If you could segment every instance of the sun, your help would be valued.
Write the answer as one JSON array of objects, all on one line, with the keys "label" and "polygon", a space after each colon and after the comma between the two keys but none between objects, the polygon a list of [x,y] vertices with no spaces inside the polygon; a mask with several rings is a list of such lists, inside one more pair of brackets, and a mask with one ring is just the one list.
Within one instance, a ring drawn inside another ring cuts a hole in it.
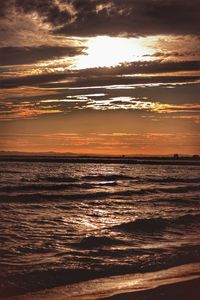
[{"label": "sun", "polygon": [[100,67],[110,67],[117,66],[118,64],[127,62],[147,60],[148,55],[150,56],[154,53],[154,49],[146,45],[145,38],[131,38],[117,37],[101,36],[88,39],[85,45],[87,49],[84,55],[78,56],[74,65],[73,64],[73,69],[80,69]]}]

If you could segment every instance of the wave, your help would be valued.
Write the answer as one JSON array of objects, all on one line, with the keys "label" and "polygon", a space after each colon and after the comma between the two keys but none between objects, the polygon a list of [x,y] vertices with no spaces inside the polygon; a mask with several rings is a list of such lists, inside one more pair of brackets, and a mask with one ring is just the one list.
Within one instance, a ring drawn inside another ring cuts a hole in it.
[{"label": "wave", "polygon": [[142,219],[138,219],[115,226],[112,228],[115,229],[130,232],[136,232],[134,231],[152,233],[164,230],[167,226],[168,227],[176,225],[181,225],[186,226],[196,224],[200,224],[200,214],[195,215],[189,214],[185,215],[184,215],[177,218],[170,218],[172,219],[166,218],[162,218],[160,217],[156,218]]},{"label": "wave", "polygon": [[20,202],[29,203],[32,201],[36,202],[45,201],[57,201],[55,202],[66,200],[82,200],[100,198],[105,197],[109,197],[111,193],[105,192],[97,192],[95,193],[87,193],[61,194],[52,194],[36,193],[11,195],[3,194],[1,195],[1,199],[0,201],[13,202]]},{"label": "wave", "polygon": [[20,174],[24,172],[22,171],[10,170],[0,169],[0,173],[3,174]]},{"label": "wave", "polygon": [[193,224],[198,223],[196,224],[200,223],[200,214],[192,215],[193,214],[189,214],[181,216],[174,220],[174,223],[177,224],[184,225]]},{"label": "wave", "polygon": [[66,183],[53,185],[49,184],[30,184],[14,186],[4,186],[0,187],[0,192],[8,192],[27,191],[47,191],[49,190],[54,191],[61,190],[80,189],[91,189],[99,187],[108,186],[115,186],[118,184],[114,182],[103,182],[99,184],[85,183],[77,183],[69,184],[71,183],[64,184]]},{"label": "wave", "polygon": [[[71,177],[63,175],[61,176],[40,176],[37,178],[31,180],[28,178],[22,178],[21,181],[24,182],[31,182],[29,181],[37,182],[41,182],[43,181],[53,183],[72,183],[85,180],[88,181],[96,181],[100,182],[107,181],[134,181],[150,183],[158,183],[162,184],[167,183],[200,183],[200,178],[178,178],[174,177],[158,178],[144,178],[137,176],[129,176],[121,174],[112,174],[108,175],[93,175],[83,176],[79,178]],[[6,172],[15,173],[19,173],[21,172],[9,171],[5,171],[4,173]]]},{"label": "wave", "polygon": [[[0,276],[2,284],[1,287],[1,298],[14,297],[11,299],[29,299],[28,295],[32,295],[31,299],[59,299],[61,294],[63,299],[70,299],[77,298],[86,299],[89,291],[94,297],[90,298],[97,299],[101,294],[104,295],[107,287],[108,282],[113,283],[117,291],[117,285],[127,279],[127,288],[130,288],[130,278],[132,282],[137,282],[139,273],[143,283],[145,276],[150,283],[151,283],[154,277],[153,284],[157,284],[158,278],[170,279],[171,278],[178,279],[175,277],[186,279],[195,274],[199,275],[199,267],[198,260],[194,258],[185,259],[180,255],[175,255],[176,261],[171,263],[170,259],[166,261],[166,257],[160,259],[155,263],[145,265],[142,261],[129,265],[125,263],[117,266],[113,265],[108,267],[103,263],[98,269],[95,265],[93,268],[63,268],[61,267],[56,269],[50,268],[43,268],[40,270],[33,270],[29,271],[25,270],[16,274],[9,273],[5,276]],[[81,283],[70,287],[68,285],[74,283]],[[116,276],[121,275],[119,278],[111,276]],[[59,288],[57,289],[51,290],[51,288]],[[76,289],[78,293],[74,293]],[[151,275],[151,280],[148,279]],[[168,269],[173,267],[173,269]]]},{"label": "wave", "polygon": [[189,186],[179,186],[175,187],[163,188],[157,188],[156,190],[159,192],[176,193],[184,193],[192,191],[200,191],[200,185],[193,185]]},{"label": "wave", "polygon": [[[76,182],[81,180],[96,181],[107,181],[126,180],[133,180],[140,179],[139,177],[135,177],[119,174],[114,174],[110,175],[93,175],[83,176],[79,178],[72,177],[63,175],[59,176],[40,176],[34,180],[32,181],[38,182],[42,181],[51,182],[62,182]],[[30,181],[26,178],[23,178],[22,181]]]},{"label": "wave", "polygon": [[[53,200],[58,201],[59,199],[64,200],[79,200],[90,199],[107,198],[119,196],[120,197],[130,197],[134,195],[143,195],[163,192],[164,193],[185,193],[193,191],[200,191],[200,186],[183,186],[183,187],[161,188],[151,188],[135,190],[130,190],[111,192],[103,191],[99,191],[92,193],[83,193],[85,192],[70,194],[51,194],[39,193],[17,194],[18,195],[1,194],[1,201],[27,201],[25,200],[32,201],[39,201]],[[55,190],[60,189],[66,188],[66,186],[59,186],[61,187],[57,186],[53,186],[49,189]],[[77,186],[81,187],[81,185]],[[90,187],[89,185],[88,188]]]},{"label": "wave", "polygon": [[27,191],[36,191],[54,190],[54,191],[58,190],[62,190],[76,188],[82,188],[80,187],[87,188],[92,188],[92,185],[88,184],[78,185],[80,184],[59,184],[55,185],[45,184],[29,184],[31,185],[15,186],[5,186],[0,188],[0,191],[7,192]]},{"label": "wave", "polygon": [[137,219],[134,221],[127,222],[113,227],[114,229],[118,229],[124,231],[140,231],[151,232],[158,231],[164,229],[167,225],[167,220],[160,218],[153,218],[151,219]]},{"label": "wave", "polygon": [[79,248],[96,248],[104,246],[109,246],[125,244],[126,243],[120,240],[115,238],[112,238],[105,236],[98,237],[94,236],[90,236],[81,240],[80,243],[74,244],[72,245]]},{"label": "wave", "polygon": [[42,177],[42,176],[38,178],[37,181],[41,181],[54,182],[77,182],[78,180],[78,179],[73,177],[59,176],[48,176]]},{"label": "wave", "polygon": [[119,195],[130,196],[136,194],[140,194],[157,193],[161,192],[166,193],[184,193],[194,191],[200,191],[200,185],[190,185],[188,186],[180,186],[172,187],[164,188],[166,187],[156,188],[150,188],[135,190],[130,190],[119,192],[115,193]]},{"label": "wave", "polygon": [[177,205],[179,204],[183,206],[189,206],[194,205],[199,206],[200,204],[199,197],[194,197],[187,199],[189,198],[181,198],[171,197],[169,198],[165,198],[155,199],[151,200],[151,202],[164,204],[169,205],[169,204],[172,205]]},{"label": "wave", "polygon": [[[95,271],[90,269],[74,268],[73,269],[67,268],[60,268],[54,269],[46,267],[45,269],[28,271],[26,270],[22,272],[18,272],[17,275],[9,273],[4,275],[0,274],[1,288],[0,287],[1,293],[1,298],[8,297],[16,296],[21,297],[19,296],[23,294],[55,287],[79,282],[95,278]],[[97,273],[96,277],[100,277],[101,275]]]},{"label": "wave", "polygon": [[0,202],[4,202],[2,201],[11,202],[28,202],[35,201],[33,202],[46,201],[54,201],[59,202],[57,201],[71,200],[75,201],[76,200],[82,200],[93,199],[93,200],[102,198],[106,198],[106,199],[117,196],[122,197],[129,197],[135,195],[139,195],[144,194],[149,192],[144,190],[132,191],[127,190],[129,191],[109,192],[104,191],[100,192],[100,191],[93,193],[87,193],[81,192],[83,193],[65,194],[51,194],[43,193],[37,192],[39,193],[23,193],[14,195],[10,194],[1,194]]},{"label": "wave", "polygon": [[145,181],[155,183],[200,183],[200,178],[179,178],[171,177],[167,177],[165,178],[151,178],[145,179]]},{"label": "wave", "polygon": [[97,181],[107,181],[124,180],[132,180],[139,179],[139,177],[135,177],[119,174],[113,174],[111,175],[94,175],[84,176],[80,179],[86,180]]}]

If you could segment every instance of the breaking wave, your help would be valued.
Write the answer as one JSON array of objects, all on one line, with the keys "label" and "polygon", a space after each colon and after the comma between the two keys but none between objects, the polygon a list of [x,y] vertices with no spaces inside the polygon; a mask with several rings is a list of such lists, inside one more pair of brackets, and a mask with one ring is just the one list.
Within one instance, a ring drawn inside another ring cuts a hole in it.
[{"label": "breaking wave", "polygon": [[200,214],[195,215],[189,214],[181,216],[175,219],[173,218],[163,218],[159,217],[159,218],[139,219],[121,224],[114,227],[115,229],[124,231],[135,232],[133,231],[152,233],[154,232],[163,230],[167,227],[173,226],[180,225],[186,226],[196,224],[200,224]]}]

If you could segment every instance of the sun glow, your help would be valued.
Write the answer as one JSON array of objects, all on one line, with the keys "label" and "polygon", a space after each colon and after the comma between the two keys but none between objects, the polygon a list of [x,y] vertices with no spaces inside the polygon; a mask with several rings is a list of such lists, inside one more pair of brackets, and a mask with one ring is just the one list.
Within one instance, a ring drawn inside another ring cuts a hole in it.
[{"label": "sun glow", "polygon": [[150,59],[149,55],[150,56],[154,54],[155,50],[149,46],[149,40],[146,38],[127,38],[117,37],[100,36],[89,39],[86,45],[87,49],[85,54],[78,57],[74,66],[73,65],[73,69],[81,69],[99,67],[110,67],[115,66],[121,63],[136,61],[140,61]]}]

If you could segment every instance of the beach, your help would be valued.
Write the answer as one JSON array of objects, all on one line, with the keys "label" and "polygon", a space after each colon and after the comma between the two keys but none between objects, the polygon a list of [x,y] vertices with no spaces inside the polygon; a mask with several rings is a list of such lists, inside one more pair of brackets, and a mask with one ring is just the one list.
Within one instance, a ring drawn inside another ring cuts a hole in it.
[{"label": "beach", "polygon": [[0,300],[95,300],[99,299],[168,300],[200,300],[200,294],[200,16],[200,0],[18,0],[0,0],[1,29],[0,50],[1,87],[0,94]]}]

